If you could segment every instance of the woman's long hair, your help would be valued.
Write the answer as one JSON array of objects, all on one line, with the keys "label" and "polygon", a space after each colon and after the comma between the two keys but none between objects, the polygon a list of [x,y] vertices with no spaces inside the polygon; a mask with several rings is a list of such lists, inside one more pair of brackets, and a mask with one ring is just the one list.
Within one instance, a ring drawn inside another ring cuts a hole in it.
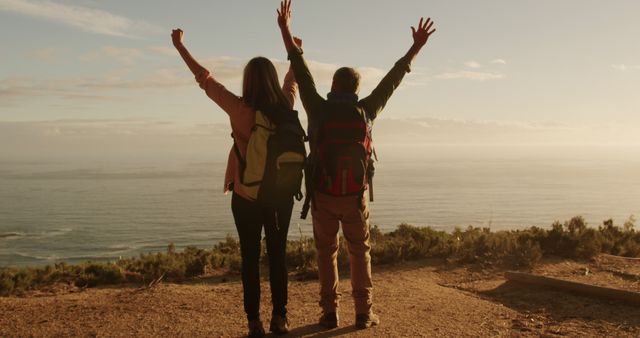
[{"label": "woman's long hair", "polygon": [[249,61],[244,69],[242,99],[246,104],[257,110],[265,111],[263,110],[288,109],[290,104],[282,91],[276,70],[272,62],[268,59],[264,57],[255,57]]}]

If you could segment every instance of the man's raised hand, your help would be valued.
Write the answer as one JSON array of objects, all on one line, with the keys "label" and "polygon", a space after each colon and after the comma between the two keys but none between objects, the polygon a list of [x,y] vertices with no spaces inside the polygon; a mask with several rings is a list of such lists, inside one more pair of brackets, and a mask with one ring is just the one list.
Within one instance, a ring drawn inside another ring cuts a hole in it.
[{"label": "man's raised hand", "polygon": [[290,30],[291,8],[291,0],[282,0],[279,7],[281,8],[277,9],[278,19],[277,19],[285,46],[287,53],[290,53],[296,49],[301,47],[301,40],[293,37]]},{"label": "man's raised hand", "polygon": [[281,29],[284,29],[289,27],[291,15],[291,10],[290,8],[291,4],[291,0],[283,0],[280,5],[280,9],[277,9],[278,19],[278,24]]},{"label": "man's raised hand", "polygon": [[424,46],[427,42],[431,34],[433,34],[436,30],[435,28],[431,29],[434,23],[429,17],[425,22],[421,17],[417,30],[413,25],[411,28],[413,36],[414,44],[420,47]]}]

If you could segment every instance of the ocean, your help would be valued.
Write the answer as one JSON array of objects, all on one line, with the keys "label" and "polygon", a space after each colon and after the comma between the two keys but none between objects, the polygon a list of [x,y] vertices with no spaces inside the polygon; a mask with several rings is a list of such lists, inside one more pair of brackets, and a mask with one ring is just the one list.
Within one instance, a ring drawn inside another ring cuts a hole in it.
[{"label": "ocean", "polygon": [[[230,196],[221,193],[226,156],[203,154],[201,158],[178,159],[87,161],[56,160],[38,161],[0,161],[0,266],[38,266],[63,261],[71,262],[112,260],[150,252],[164,251],[171,242],[179,249],[192,245],[206,249],[236,233],[230,209]],[[374,181],[375,200],[371,205],[371,223],[384,231],[393,231],[400,222],[450,231],[456,227],[479,226],[498,230],[537,226],[548,227],[556,220],[563,221],[578,215],[583,216],[592,227],[611,217],[618,225],[640,212],[640,150],[636,147],[478,146],[418,146],[386,145],[378,148],[379,160]],[[296,203],[289,233],[291,239],[313,235],[310,220],[299,220],[300,203]]]}]

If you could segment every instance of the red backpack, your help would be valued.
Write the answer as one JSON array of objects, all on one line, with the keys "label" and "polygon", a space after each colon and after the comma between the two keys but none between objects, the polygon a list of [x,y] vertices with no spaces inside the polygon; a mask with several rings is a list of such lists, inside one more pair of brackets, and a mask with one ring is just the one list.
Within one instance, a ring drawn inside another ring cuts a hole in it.
[{"label": "red backpack", "polygon": [[[345,107],[341,109],[331,109],[324,112],[323,118],[317,130],[317,139],[310,170],[311,178],[307,185],[307,190],[312,189],[318,192],[334,196],[363,195],[367,188],[367,184],[371,185],[374,170],[372,156],[373,151],[371,135],[371,124],[364,111],[355,105],[344,103]],[[308,209],[308,198],[302,213],[303,219]],[[370,186],[370,199],[373,200],[371,190]],[[311,195],[307,191],[307,198]]]}]

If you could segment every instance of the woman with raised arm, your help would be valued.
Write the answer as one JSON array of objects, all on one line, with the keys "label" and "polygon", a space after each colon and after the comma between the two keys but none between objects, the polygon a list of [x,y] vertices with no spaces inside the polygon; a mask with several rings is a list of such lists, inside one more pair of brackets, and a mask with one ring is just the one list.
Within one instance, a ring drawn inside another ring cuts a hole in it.
[{"label": "woman with raised arm", "polygon": [[[293,200],[276,210],[261,206],[247,194],[248,189],[242,184],[240,177],[240,160],[232,148],[229,154],[224,185],[224,190],[233,192],[231,207],[240,241],[242,261],[242,280],[244,295],[244,307],[247,317],[250,337],[263,337],[265,333],[259,314],[260,292],[259,265],[262,227],[265,228],[267,251],[269,262],[271,291],[273,308],[270,329],[273,333],[282,334],[289,332],[286,307],[287,303],[287,289],[286,242],[293,204]],[[183,43],[183,30],[177,29],[172,32],[173,44],[195,77],[198,84],[213,101],[228,114],[234,139],[241,156],[245,157],[250,134],[255,122],[256,111],[291,111],[298,86],[290,69],[281,88],[275,67],[266,57],[256,57],[250,60],[244,69],[242,97],[234,95],[215,79],[211,72],[202,66],[192,57]],[[296,38],[296,42],[300,47],[301,41]]]}]

